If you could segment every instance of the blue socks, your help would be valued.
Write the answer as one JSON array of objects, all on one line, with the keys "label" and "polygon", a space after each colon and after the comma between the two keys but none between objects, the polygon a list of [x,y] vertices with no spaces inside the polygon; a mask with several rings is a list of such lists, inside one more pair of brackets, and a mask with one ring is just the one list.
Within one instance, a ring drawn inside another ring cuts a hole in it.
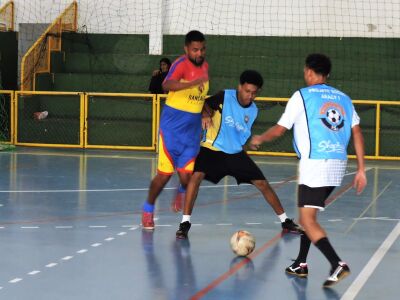
[{"label": "blue socks", "polygon": [[186,192],[186,188],[185,188],[180,184],[179,183],[178,192],[179,193],[185,193]]},{"label": "blue socks", "polygon": [[143,208],[142,208],[144,212],[153,213],[155,208],[155,205],[151,204],[150,204],[146,201],[143,206]]}]

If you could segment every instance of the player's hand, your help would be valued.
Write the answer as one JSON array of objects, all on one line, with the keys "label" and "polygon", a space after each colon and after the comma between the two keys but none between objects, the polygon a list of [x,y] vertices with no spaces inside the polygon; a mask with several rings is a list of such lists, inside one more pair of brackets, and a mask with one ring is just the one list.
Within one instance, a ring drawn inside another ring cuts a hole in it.
[{"label": "player's hand", "polygon": [[250,149],[254,150],[258,150],[259,149],[261,144],[262,144],[262,140],[260,135],[254,135],[251,139],[249,145]]},{"label": "player's hand", "polygon": [[203,116],[202,119],[202,129],[204,130],[209,129],[212,125],[212,121],[211,117],[207,116]]},{"label": "player's hand", "polygon": [[153,77],[158,75],[162,72],[158,69],[157,69],[153,71],[152,74]]},{"label": "player's hand", "polygon": [[195,80],[196,85],[197,85],[200,92],[203,92],[205,87],[205,84],[208,80],[208,78],[202,77],[203,78],[199,78]]},{"label": "player's hand", "polygon": [[361,170],[359,170],[355,175],[353,182],[353,188],[355,188],[358,195],[362,192],[367,184],[367,180],[366,176],[365,171]]}]

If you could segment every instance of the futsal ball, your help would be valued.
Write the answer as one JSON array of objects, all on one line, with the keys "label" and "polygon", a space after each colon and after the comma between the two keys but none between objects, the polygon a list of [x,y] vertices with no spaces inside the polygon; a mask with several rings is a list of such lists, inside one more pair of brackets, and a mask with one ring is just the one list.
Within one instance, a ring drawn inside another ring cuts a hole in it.
[{"label": "futsal ball", "polygon": [[255,246],[255,239],[253,235],[249,232],[244,230],[239,230],[232,235],[230,242],[232,250],[236,255],[241,256],[246,256],[250,254],[254,250]]}]

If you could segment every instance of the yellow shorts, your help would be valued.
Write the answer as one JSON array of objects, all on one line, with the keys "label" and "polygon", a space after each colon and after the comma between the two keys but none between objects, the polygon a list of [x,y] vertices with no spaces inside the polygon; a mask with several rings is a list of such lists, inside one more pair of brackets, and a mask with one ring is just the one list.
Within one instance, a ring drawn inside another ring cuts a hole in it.
[{"label": "yellow shorts", "polygon": [[[171,153],[166,146],[162,132],[161,132],[159,136],[159,142],[158,165],[158,173],[162,174],[171,175],[174,173],[175,169],[179,172],[188,173],[192,173],[194,168],[194,164],[197,153],[194,156],[192,147],[187,150],[180,151],[179,155],[171,155]],[[176,148],[174,153],[177,153]]]}]

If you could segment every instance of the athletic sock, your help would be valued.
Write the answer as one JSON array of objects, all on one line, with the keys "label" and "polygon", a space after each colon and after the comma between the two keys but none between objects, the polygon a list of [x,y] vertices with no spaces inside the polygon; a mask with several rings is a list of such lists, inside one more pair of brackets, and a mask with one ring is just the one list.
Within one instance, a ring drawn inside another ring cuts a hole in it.
[{"label": "athletic sock", "polygon": [[331,264],[332,268],[336,268],[339,263],[341,260],[330,243],[327,237],[323,237],[325,238],[322,238],[315,243],[315,246],[321,251]]},{"label": "athletic sock", "polygon": [[146,201],[143,206],[143,208],[142,208],[144,212],[153,213],[154,211],[155,206],[154,204],[150,204]]},{"label": "athletic sock", "polygon": [[186,192],[186,188],[184,187],[180,184],[179,183],[178,189],[178,193],[185,193]]},{"label": "athletic sock", "polygon": [[298,256],[296,259],[294,264],[297,265],[301,263],[306,263],[307,258],[311,243],[311,241],[307,236],[305,233],[302,233],[300,239],[300,248]]},{"label": "athletic sock", "polygon": [[190,224],[191,215],[183,215],[182,218],[182,223],[188,221]]},{"label": "athletic sock", "polygon": [[287,218],[288,220],[288,218],[285,212],[283,214],[279,215],[278,216],[279,220],[280,218],[281,223],[284,223]]}]

